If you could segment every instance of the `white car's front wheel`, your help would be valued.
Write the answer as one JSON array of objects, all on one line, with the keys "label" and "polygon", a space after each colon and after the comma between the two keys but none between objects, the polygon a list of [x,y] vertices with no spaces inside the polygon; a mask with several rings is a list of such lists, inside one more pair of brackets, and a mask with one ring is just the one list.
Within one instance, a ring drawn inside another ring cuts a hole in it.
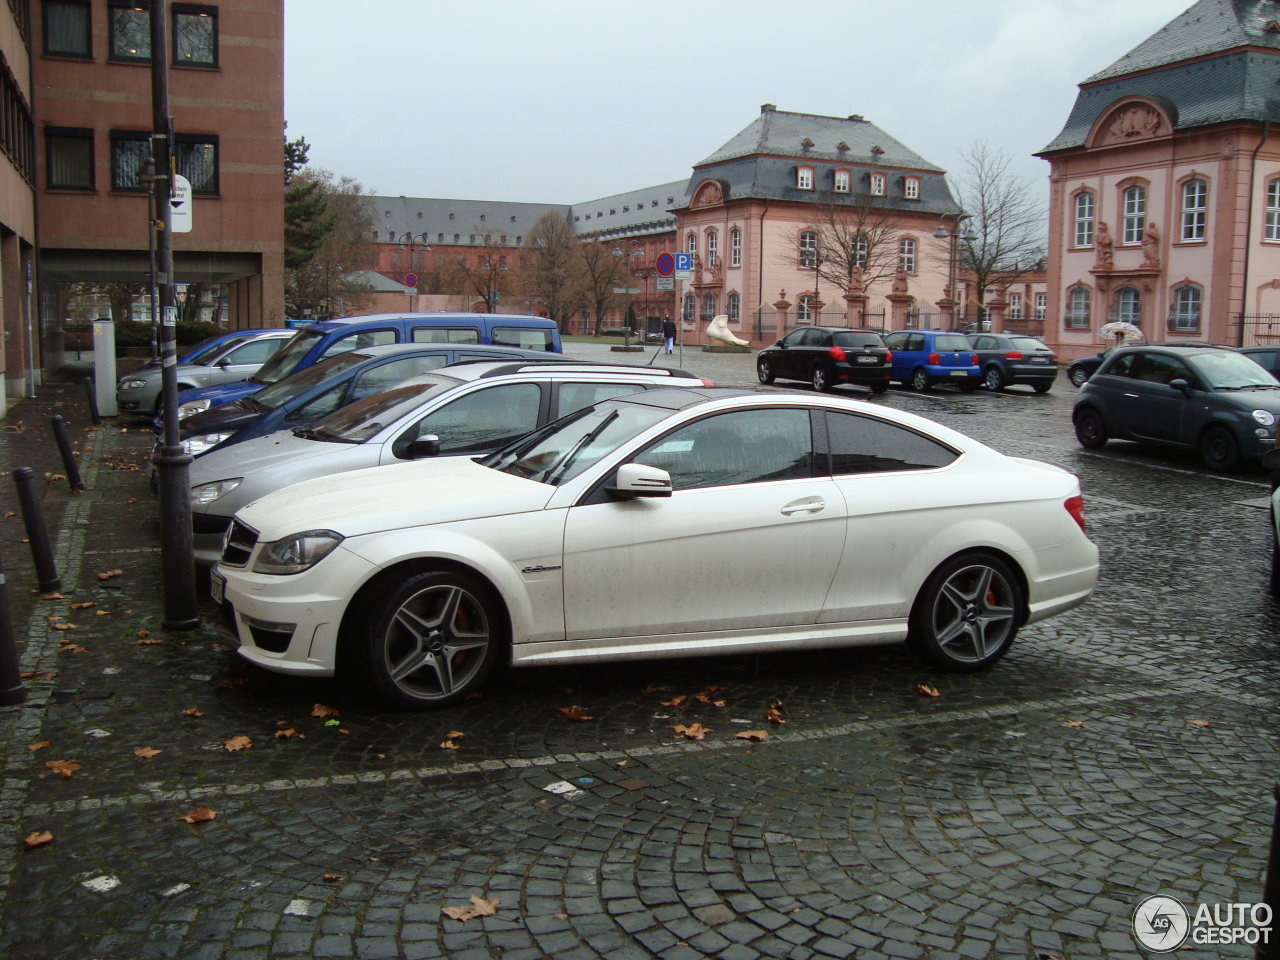
[{"label": "white car's front wheel", "polygon": [[910,617],[908,642],[916,653],[931,664],[943,669],[965,672],[981,669],[995,662],[1007,652],[1019,628],[1024,604],[1020,581],[1007,563],[998,556],[983,552],[952,557],[933,572],[918,595]]},{"label": "white car's front wheel", "polygon": [[437,709],[459,702],[479,687],[489,673],[506,641],[506,613],[488,585],[473,576],[458,571],[440,570],[408,575],[389,583],[379,598],[373,598],[369,610],[371,617],[362,635],[361,660],[366,682],[379,700],[403,709]]}]

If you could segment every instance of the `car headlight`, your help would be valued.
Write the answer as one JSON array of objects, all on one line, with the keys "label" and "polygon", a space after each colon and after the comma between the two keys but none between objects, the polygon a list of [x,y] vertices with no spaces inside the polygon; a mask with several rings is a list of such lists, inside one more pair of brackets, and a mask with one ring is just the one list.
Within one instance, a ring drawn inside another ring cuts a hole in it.
[{"label": "car headlight", "polygon": [[147,380],[135,379],[131,379],[127,380],[119,381],[119,388],[123,390],[131,390],[144,388],[147,384]]},{"label": "car headlight", "polygon": [[1269,427],[1273,425],[1276,421],[1275,416],[1268,411],[1259,409],[1252,410],[1252,417],[1261,425]]},{"label": "car headlight", "polygon": [[209,409],[211,405],[211,401],[207,399],[201,399],[181,403],[178,409],[178,419],[181,420]]},{"label": "car headlight", "polygon": [[341,535],[329,530],[310,530],[262,545],[252,568],[254,573],[289,575],[307,570],[334,550],[344,540]]},{"label": "car headlight", "polygon": [[233,478],[201,484],[191,488],[191,501],[193,505],[211,503],[237,488],[242,482],[243,478]]},{"label": "car headlight", "polygon": [[184,440],[182,446],[191,456],[197,456],[208,451],[233,435],[234,431],[216,433],[196,436]]}]

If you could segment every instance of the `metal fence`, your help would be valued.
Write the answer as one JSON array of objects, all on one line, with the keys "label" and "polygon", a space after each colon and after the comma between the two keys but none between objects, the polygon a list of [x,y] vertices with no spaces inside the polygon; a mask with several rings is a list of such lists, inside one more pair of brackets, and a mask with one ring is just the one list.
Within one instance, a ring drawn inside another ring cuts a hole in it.
[{"label": "metal fence", "polygon": [[1239,314],[1229,324],[1229,343],[1241,346],[1252,346],[1280,344],[1280,314],[1259,314],[1255,315]]}]

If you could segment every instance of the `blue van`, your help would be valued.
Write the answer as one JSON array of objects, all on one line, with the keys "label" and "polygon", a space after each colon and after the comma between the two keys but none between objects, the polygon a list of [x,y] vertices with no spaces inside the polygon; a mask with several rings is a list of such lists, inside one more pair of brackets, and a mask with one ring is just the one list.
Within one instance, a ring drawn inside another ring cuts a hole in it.
[{"label": "blue van", "polygon": [[[301,329],[252,377],[243,381],[179,392],[179,419],[252,394],[294,372],[327,358],[358,348],[396,343],[484,344],[556,353],[563,353],[557,324],[550,319],[532,316],[464,313],[419,313],[415,314],[385,314],[349,317],[320,322]],[[162,419],[157,415],[158,429],[162,431]]]}]

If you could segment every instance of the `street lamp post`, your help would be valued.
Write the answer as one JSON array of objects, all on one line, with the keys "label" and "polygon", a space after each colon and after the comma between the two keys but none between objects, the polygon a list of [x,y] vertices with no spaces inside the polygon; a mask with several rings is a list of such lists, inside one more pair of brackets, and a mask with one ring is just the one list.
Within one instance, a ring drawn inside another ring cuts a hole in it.
[{"label": "street lamp post", "polygon": [[958,255],[957,238],[971,244],[979,238],[970,229],[960,237],[961,224],[972,219],[970,215],[945,213],[940,216],[944,219],[951,218],[953,227],[949,232],[941,222],[932,235],[936,238],[949,240],[948,271],[948,291],[952,306],[952,327],[956,329],[956,306],[958,302]]}]

